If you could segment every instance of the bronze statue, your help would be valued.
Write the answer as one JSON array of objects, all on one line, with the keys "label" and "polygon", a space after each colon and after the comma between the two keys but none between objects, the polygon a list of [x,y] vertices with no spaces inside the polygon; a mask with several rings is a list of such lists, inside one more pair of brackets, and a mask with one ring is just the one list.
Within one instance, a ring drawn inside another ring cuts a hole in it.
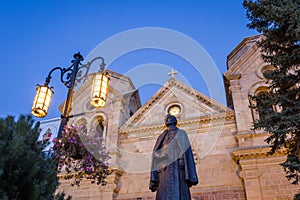
[{"label": "bronze statue", "polygon": [[189,188],[193,185],[196,185],[198,182],[193,155],[189,140],[185,131],[177,128],[177,121],[176,117],[168,114],[165,121],[167,128],[158,138],[154,147],[152,155],[152,162],[150,178],[150,182],[149,189],[153,192],[157,191],[156,196],[156,200],[190,200],[191,198],[190,192]]}]

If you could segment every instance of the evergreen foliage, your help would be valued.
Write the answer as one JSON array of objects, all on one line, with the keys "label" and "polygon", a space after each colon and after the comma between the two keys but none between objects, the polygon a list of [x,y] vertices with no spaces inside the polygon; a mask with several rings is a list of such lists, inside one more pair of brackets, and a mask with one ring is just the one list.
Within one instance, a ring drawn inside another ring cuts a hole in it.
[{"label": "evergreen foliage", "polygon": [[[59,183],[58,182],[56,167],[57,164],[55,160],[46,156],[43,152],[43,150],[46,144],[42,142],[37,142],[40,132],[39,127],[39,123],[35,123],[31,116],[21,115],[16,122],[13,116],[8,116],[5,118],[0,118],[0,195],[0,199],[7,200],[17,199],[26,200],[37,200],[44,199],[42,200],[54,199],[54,193]],[[64,194],[58,195],[56,197],[64,198]]]},{"label": "evergreen foliage", "polygon": [[270,136],[266,140],[272,147],[270,154],[281,148],[285,148],[288,154],[285,162],[281,164],[286,172],[286,177],[294,184],[298,184],[300,177],[300,162],[299,158],[300,154],[300,65],[300,0],[245,0],[243,5],[246,10],[247,17],[250,21],[247,26],[252,29],[255,29],[262,34],[262,38],[258,43],[263,55],[263,59],[275,67],[275,70],[264,74],[269,86],[268,90],[262,93],[257,94],[251,97],[258,103],[253,106],[258,112],[261,118],[254,122],[254,129],[263,129],[269,132]]}]

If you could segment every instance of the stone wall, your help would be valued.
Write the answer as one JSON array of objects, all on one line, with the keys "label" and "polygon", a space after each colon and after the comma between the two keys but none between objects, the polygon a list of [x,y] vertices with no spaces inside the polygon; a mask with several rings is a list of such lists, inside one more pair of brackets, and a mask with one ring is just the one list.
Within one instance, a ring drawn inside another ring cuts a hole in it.
[{"label": "stone wall", "polygon": [[248,95],[253,95],[259,89],[266,86],[264,78],[262,74],[264,68],[271,66],[262,59],[260,50],[256,43],[260,38],[260,36],[254,36],[245,39],[229,54],[227,63],[228,65],[228,71],[224,74],[226,78],[226,86],[230,92],[228,95],[231,95],[234,106],[237,130],[236,139],[238,143],[238,147],[232,153],[233,158],[239,165],[240,170],[238,173],[244,185],[247,200],[274,200],[293,199],[294,194],[298,192],[299,187],[290,184],[286,178],[283,169],[279,164],[283,162],[286,158],[285,152],[277,152],[273,155],[269,155],[270,147],[264,140],[270,135],[262,130],[258,131],[251,130],[253,121],[259,117],[257,113],[249,108],[251,101]]},{"label": "stone wall", "polygon": [[294,194],[299,193],[299,186],[293,185],[286,180],[285,174],[282,168],[279,164],[285,161],[286,157],[283,153],[277,153],[274,155],[270,156],[266,153],[271,149],[268,148],[264,149],[258,149],[244,150],[244,154],[240,154],[239,161],[241,168],[239,175],[243,179],[245,186],[246,195],[248,200],[288,200],[293,199]]},{"label": "stone wall", "polygon": [[245,200],[245,195],[244,188],[242,187],[231,187],[229,188],[210,189],[204,189],[200,192],[196,191],[193,191],[192,195],[192,199],[195,200]]},{"label": "stone wall", "polygon": [[121,175],[118,170],[116,170],[110,175],[106,178],[106,180],[107,184],[104,186],[98,185],[95,183],[91,184],[90,180],[85,180],[87,179],[82,180],[79,186],[72,186],[73,181],[71,180],[65,180],[61,178],[60,179],[60,184],[56,192],[60,192],[64,191],[67,195],[71,195],[72,196],[72,200],[106,200],[115,199],[117,196],[120,189],[120,177]]},{"label": "stone wall", "polygon": [[[113,166],[121,170],[107,178],[108,183],[105,187],[83,182],[80,187],[72,187],[68,181],[62,180],[58,191],[62,190],[73,195],[73,199],[97,199],[107,200],[111,199],[124,200],[155,200],[155,194],[148,189],[152,149],[157,138],[164,129],[162,121],[170,105],[179,104],[183,112],[178,116],[179,127],[188,133],[195,159],[199,184],[191,188],[192,200],[199,200],[285,200],[290,200],[299,191],[299,186],[291,185],[285,177],[285,173],[279,164],[285,160],[285,152],[278,152],[273,155],[267,154],[270,148],[264,141],[268,134],[262,131],[251,131],[253,120],[258,117],[249,107],[249,94],[253,94],[257,88],[264,86],[264,80],[260,70],[267,65],[261,58],[259,49],[256,44],[260,36],[253,36],[243,40],[228,56],[228,71],[224,74],[226,78],[225,82],[229,97],[234,105],[234,111],[221,105],[173,78],[168,81],[154,96],[131,116],[127,100],[112,88],[113,96],[110,106],[101,110],[107,114],[107,138],[111,143],[108,147],[113,147]],[[134,88],[131,84],[127,84],[130,89]],[[85,104],[81,102],[77,104]]]},{"label": "stone wall", "polygon": [[[199,183],[198,185],[191,188],[191,191],[193,199],[233,199],[240,200],[245,199],[245,194],[242,181],[238,175],[239,167],[237,163],[231,158],[231,152],[236,148],[238,144],[235,138],[236,132],[236,128],[234,119],[227,120],[216,121],[211,123],[207,122],[200,122],[200,119],[192,125],[186,121],[181,121],[180,127],[187,132],[193,149]],[[156,195],[149,190],[149,180],[151,157],[151,153],[155,142],[158,136],[163,130],[154,130],[154,128],[149,128],[151,132],[136,133],[133,135],[124,136],[121,140],[121,147],[135,154],[132,158],[121,154],[121,158],[127,161],[127,170],[130,170],[132,173],[125,172],[121,178],[121,189],[116,199],[123,200],[136,199],[154,199]],[[147,171],[142,174],[137,172],[143,165]],[[137,173],[132,170],[134,166],[141,166],[135,170]]]}]

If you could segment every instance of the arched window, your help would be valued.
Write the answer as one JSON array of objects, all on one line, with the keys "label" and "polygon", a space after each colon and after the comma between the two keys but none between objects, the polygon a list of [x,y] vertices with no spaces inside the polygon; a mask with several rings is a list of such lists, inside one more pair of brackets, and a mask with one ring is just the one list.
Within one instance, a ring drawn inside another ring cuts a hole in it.
[{"label": "arched window", "polygon": [[264,79],[265,79],[264,73],[265,74],[269,73],[275,70],[277,69],[273,66],[269,64],[265,65],[259,66],[256,72],[259,78]]},{"label": "arched window", "polygon": [[96,131],[100,136],[101,137],[105,136],[104,135],[104,127],[103,122],[104,120],[102,116],[97,116],[96,119],[97,119],[96,122]]},{"label": "arched window", "polygon": [[266,92],[270,89],[266,86],[262,86],[258,88],[257,88],[254,94],[254,96],[258,97],[260,98],[251,98],[250,96],[250,106],[252,109],[253,122],[259,119],[263,119],[268,117],[273,111],[276,111],[276,107],[275,109],[272,104],[271,104],[266,100],[270,98],[268,92]]},{"label": "arched window", "polygon": [[103,138],[105,142],[105,140],[107,133],[107,124],[108,124],[106,115],[103,113],[96,113],[99,114],[93,117],[92,116],[91,125],[91,131],[96,134],[96,136]]},{"label": "arched window", "polygon": [[267,74],[277,69],[273,66],[271,65],[267,65],[265,66],[261,69],[261,73],[264,75],[265,74]]},{"label": "arched window", "polygon": [[266,100],[270,97],[268,97],[268,94],[266,90],[264,91],[259,92],[256,94],[259,98],[256,100],[256,104],[258,108],[257,111],[260,119],[268,118],[268,117],[273,111],[273,106],[271,104],[267,103],[266,104]]},{"label": "arched window", "polygon": [[52,132],[50,128],[49,127],[43,135],[43,141],[45,142],[49,141],[52,135]]}]

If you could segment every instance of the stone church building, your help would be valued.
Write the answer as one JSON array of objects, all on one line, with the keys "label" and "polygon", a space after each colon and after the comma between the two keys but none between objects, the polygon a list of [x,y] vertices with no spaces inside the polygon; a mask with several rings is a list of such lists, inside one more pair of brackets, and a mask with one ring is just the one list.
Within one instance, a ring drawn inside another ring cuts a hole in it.
[{"label": "stone church building", "polygon": [[[227,105],[223,105],[210,98],[172,77],[143,105],[141,105],[139,94],[129,77],[108,70],[110,79],[107,102],[103,108],[92,108],[89,103],[91,80],[87,80],[74,94],[73,101],[72,113],[85,113],[71,119],[69,123],[84,124],[89,127],[98,127],[101,131],[111,155],[110,168],[114,171],[107,179],[107,186],[101,186],[87,182],[82,182],[80,187],[70,186],[70,182],[62,179],[58,191],[64,190],[68,194],[72,195],[73,199],[132,200],[154,200],[156,195],[149,190],[149,182],[151,155],[155,142],[164,129],[164,118],[169,111],[177,115],[179,129],[184,129],[188,135],[194,155],[199,183],[191,188],[192,200],[220,200],[224,199],[245,200],[276,200],[293,199],[293,195],[298,192],[299,187],[290,184],[285,177],[285,173],[279,164],[284,161],[286,156],[279,152],[271,156],[267,154],[270,149],[264,140],[269,134],[263,131],[255,132],[251,130],[253,121],[259,117],[257,113],[249,108],[249,104],[254,103],[249,100],[248,95],[263,91],[267,88],[262,74],[268,70],[272,70],[272,66],[262,60],[260,50],[256,43],[260,36],[252,36],[243,40],[227,57],[227,71],[223,74],[227,100]],[[55,120],[42,122],[43,133],[48,130],[55,131],[59,121]]]}]

